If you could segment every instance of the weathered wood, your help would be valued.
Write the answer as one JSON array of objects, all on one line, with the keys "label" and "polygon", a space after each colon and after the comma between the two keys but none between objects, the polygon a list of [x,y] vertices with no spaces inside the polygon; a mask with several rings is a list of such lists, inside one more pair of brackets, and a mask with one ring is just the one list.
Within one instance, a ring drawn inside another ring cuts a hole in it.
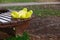
[{"label": "weathered wood", "polygon": [[60,2],[31,2],[27,3],[6,3],[0,4],[0,7],[5,7],[16,6],[24,6],[35,5],[40,5],[51,4],[60,4]]}]

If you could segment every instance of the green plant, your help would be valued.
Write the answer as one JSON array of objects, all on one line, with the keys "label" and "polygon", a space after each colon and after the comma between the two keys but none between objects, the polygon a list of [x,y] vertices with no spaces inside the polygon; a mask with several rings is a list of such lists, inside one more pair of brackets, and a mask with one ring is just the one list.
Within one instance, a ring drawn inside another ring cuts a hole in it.
[{"label": "green plant", "polygon": [[29,36],[27,32],[24,32],[22,36],[18,35],[14,36],[4,39],[5,40],[30,40]]}]

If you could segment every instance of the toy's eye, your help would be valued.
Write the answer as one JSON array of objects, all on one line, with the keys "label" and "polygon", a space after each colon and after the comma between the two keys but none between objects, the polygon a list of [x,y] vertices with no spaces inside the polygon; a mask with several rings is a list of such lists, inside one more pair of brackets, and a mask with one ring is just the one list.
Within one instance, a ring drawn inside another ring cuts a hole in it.
[{"label": "toy's eye", "polygon": [[0,14],[3,13],[10,12],[8,11],[10,10],[1,8],[0,10]]}]

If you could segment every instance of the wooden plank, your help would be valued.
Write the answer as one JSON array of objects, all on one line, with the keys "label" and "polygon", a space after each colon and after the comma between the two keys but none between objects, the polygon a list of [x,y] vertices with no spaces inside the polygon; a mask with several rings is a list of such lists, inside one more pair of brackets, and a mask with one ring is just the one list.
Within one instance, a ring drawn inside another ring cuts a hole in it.
[{"label": "wooden plank", "polygon": [[51,4],[60,4],[60,2],[30,2],[26,3],[6,3],[0,4],[0,7],[5,7],[16,6],[24,6],[35,5],[40,5]]}]

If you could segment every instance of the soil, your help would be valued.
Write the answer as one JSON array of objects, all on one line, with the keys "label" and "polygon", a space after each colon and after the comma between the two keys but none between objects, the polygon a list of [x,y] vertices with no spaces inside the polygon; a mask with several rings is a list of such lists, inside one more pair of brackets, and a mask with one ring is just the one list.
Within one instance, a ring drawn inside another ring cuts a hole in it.
[{"label": "soil", "polygon": [[[29,27],[26,29],[27,32],[34,35],[38,35],[41,39],[42,37],[42,40],[51,40],[49,39],[54,40],[60,40],[60,16],[49,16],[47,17],[35,17],[35,18],[31,20]],[[39,38],[39,40],[40,40],[40,39]]]}]

